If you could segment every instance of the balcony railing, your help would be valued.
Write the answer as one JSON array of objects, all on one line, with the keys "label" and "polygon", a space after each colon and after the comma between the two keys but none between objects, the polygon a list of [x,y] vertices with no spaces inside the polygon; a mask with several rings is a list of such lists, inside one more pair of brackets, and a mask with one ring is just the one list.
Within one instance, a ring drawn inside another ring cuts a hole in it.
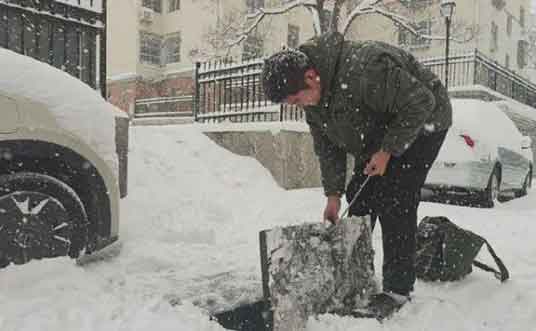
[{"label": "balcony railing", "polygon": [[196,64],[196,91],[194,112],[196,120],[204,122],[214,122],[229,121],[233,122],[280,121],[300,121],[304,119],[304,111],[297,107],[270,103],[265,97],[262,89],[261,78],[263,59],[256,59],[236,64],[230,60]]},{"label": "balcony railing", "polygon": [[[260,82],[263,60],[257,59],[252,61],[237,63],[230,61],[209,62],[196,64],[196,94],[194,100],[194,114],[197,121],[230,121],[235,122],[304,120],[304,114],[302,110],[296,107],[281,105],[275,105],[265,99]],[[480,51],[476,51],[449,57],[449,87],[480,85],[487,87],[506,96],[531,106],[536,106],[536,85],[517,74],[487,58]],[[431,69],[441,80],[445,82],[445,57],[419,59],[424,64]]]},{"label": "balcony railing", "polygon": [[[500,65],[494,61],[489,59],[477,50],[472,52],[449,57],[449,87],[455,87],[473,85],[482,85],[500,93],[505,96],[516,100],[533,107],[536,106],[536,85],[525,78]],[[445,81],[445,57],[438,57],[421,59],[420,61],[432,70],[443,81]]]}]

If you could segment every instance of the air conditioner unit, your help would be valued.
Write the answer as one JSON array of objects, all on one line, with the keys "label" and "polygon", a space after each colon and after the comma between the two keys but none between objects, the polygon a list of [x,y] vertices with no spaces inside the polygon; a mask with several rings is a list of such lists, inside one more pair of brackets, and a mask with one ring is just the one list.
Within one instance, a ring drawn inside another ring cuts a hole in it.
[{"label": "air conditioner unit", "polygon": [[144,7],[142,7],[139,14],[139,18],[141,22],[150,23],[152,23],[154,18],[154,13],[153,9]]}]

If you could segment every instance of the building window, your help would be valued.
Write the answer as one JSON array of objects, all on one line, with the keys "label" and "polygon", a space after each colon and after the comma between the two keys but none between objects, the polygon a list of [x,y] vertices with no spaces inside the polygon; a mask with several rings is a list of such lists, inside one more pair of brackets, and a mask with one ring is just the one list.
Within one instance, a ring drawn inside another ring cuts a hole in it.
[{"label": "building window", "polygon": [[432,0],[400,0],[401,4],[405,6],[412,9],[415,9],[428,6],[432,4]]},{"label": "building window", "polygon": [[525,26],[525,11],[524,7],[520,7],[520,16],[519,18],[520,26],[523,27]]},{"label": "building window", "polygon": [[166,64],[171,63],[177,63],[181,61],[181,38],[180,33],[175,33],[170,35],[166,36],[166,39],[164,43],[164,51],[165,59],[164,61]]},{"label": "building window", "polygon": [[505,66],[508,70],[510,66],[510,57],[507,53],[506,55],[505,60]]},{"label": "building window", "polygon": [[172,12],[180,10],[180,0],[168,0],[168,12]]},{"label": "building window", "polygon": [[148,8],[153,9],[154,12],[161,13],[161,0],[142,0],[142,6]]},{"label": "building window", "polygon": [[156,65],[161,65],[161,53],[162,37],[156,34],[141,31],[140,34],[140,62],[145,63]]},{"label": "building window", "polygon": [[418,23],[416,29],[420,36],[417,36],[410,31],[403,27],[400,27],[398,37],[398,41],[400,45],[410,46],[415,48],[420,47],[426,47],[430,45],[431,41],[430,39],[422,38],[421,35],[430,35],[431,31],[432,21],[430,20],[426,20]]},{"label": "building window", "polygon": [[512,27],[513,19],[512,15],[508,14],[507,15],[507,32],[508,36],[511,36],[512,31]]},{"label": "building window", "polygon": [[523,68],[527,65],[528,47],[528,42],[524,40],[519,40],[518,43],[517,57],[518,67],[522,69]]},{"label": "building window", "polygon": [[249,34],[244,42],[243,51],[243,61],[247,60],[260,57],[263,55],[263,41],[258,35],[256,31]]},{"label": "building window", "polygon": [[298,26],[290,24],[288,26],[287,45],[290,48],[298,48],[299,44],[299,36],[300,30],[299,26]]},{"label": "building window", "polygon": [[265,2],[264,4],[264,0],[246,0],[246,5],[248,14],[249,13],[254,13],[258,10],[256,9],[264,8]]},{"label": "building window", "polygon": [[496,23],[492,21],[491,26],[491,37],[490,52],[494,52],[498,50],[498,27]]}]

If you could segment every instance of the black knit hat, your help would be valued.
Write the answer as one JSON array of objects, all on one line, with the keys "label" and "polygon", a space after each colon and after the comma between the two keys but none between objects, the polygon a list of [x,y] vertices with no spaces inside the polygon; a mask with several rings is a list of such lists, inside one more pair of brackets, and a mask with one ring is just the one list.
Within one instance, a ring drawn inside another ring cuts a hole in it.
[{"label": "black knit hat", "polygon": [[281,102],[289,96],[298,92],[306,87],[304,80],[305,72],[312,67],[311,61],[305,53],[295,49],[285,49],[274,54],[264,61],[262,76],[262,81],[265,94],[270,101],[278,103]]}]

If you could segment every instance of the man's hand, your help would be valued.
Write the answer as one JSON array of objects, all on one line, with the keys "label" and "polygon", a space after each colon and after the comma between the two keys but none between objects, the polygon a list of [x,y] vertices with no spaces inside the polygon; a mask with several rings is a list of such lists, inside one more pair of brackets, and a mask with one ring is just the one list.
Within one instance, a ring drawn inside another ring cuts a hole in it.
[{"label": "man's hand", "polygon": [[364,170],[364,175],[374,176],[378,175],[382,176],[384,175],[389,161],[391,156],[391,154],[387,152],[381,150],[372,155],[370,160],[367,164]]},{"label": "man's hand", "polygon": [[324,221],[329,221],[333,224],[337,224],[339,220],[339,213],[341,205],[340,196],[336,195],[331,195],[327,197],[327,202],[326,207],[324,213]]}]

